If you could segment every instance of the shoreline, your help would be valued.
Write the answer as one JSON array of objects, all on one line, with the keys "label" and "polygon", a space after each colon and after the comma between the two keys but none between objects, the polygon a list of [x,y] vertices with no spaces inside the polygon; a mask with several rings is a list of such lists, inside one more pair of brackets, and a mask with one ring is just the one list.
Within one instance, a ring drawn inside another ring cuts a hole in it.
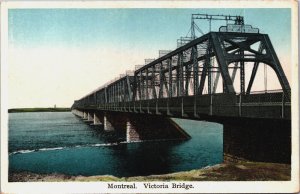
[{"label": "shoreline", "polygon": [[11,109],[8,109],[8,113],[14,113],[31,112],[69,112],[72,110],[69,108],[15,108]]},{"label": "shoreline", "polygon": [[102,181],[106,182],[113,181],[287,181],[291,180],[291,164],[286,164],[272,163],[243,161],[237,162],[227,162],[227,161],[220,164],[192,170],[158,175],[139,176],[125,177],[118,177],[110,175],[97,175],[89,176],[77,175],[79,176],[55,173],[47,174],[41,174],[26,172],[10,173],[8,177],[8,182],[93,182]]}]

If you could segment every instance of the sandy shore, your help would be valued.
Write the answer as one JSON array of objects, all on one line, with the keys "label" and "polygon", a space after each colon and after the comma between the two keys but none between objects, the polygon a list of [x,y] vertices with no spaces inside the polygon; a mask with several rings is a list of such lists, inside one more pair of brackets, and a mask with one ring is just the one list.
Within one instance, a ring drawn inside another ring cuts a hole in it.
[{"label": "sandy shore", "polygon": [[277,181],[286,181],[290,180],[291,175],[291,166],[288,164],[264,163],[242,161],[244,162],[232,163],[225,163],[216,165],[209,167],[187,171],[167,174],[159,175],[142,176],[130,177],[117,177],[108,175],[94,176],[72,176],[60,174],[37,174],[28,172],[14,173],[9,174],[9,182],[54,182],[81,181],[177,181],[181,180],[186,181],[268,181],[272,180]]}]

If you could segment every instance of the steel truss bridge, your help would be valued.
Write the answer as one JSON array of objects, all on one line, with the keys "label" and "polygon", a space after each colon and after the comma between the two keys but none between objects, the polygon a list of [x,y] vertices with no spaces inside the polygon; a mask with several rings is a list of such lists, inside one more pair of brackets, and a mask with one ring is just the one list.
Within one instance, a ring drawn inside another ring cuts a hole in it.
[{"label": "steel truss bridge", "polygon": [[[138,68],[132,73],[127,73],[99,88],[78,100],[72,105],[72,109],[83,110],[116,111],[119,112],[140,113],[192,119],[207,119],[217,117],[262,118],[281,119],[291,120],[291,97],[290,86],[274,49],[268,35],[259,33],[235,32],[230,32],[223,27],[219,32],[210,32],[185,44],[182,45],[175,50],[165,53],[157,59],[148,61],[147,64]],[[275,73],[281,86],[281,90],[258,92],[253,92],[252,87],[260,65],[266,65],[272,69]],[[245,74],[250,77],[249,83],[245,84]],[[252,71],[246,71],[245,66],[252,66]]]}]

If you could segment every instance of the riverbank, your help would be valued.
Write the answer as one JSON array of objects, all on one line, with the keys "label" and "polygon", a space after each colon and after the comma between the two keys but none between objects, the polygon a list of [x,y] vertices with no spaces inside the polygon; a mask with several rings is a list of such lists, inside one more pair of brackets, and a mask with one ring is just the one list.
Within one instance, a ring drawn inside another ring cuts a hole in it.
[{"label": "riverbank", "polygon": [[258,162],[251,162],[243,161],[236,163],[224,163],[205,168],[188,171],[159,175],[142,176],[130,177],[117,177],[108,175],[94,176],[74,176],[59,174],[38,174],[26,172],[17,173],[13,173],[9,175],[9,182],[63,182],[76,181],[80,182],[91,181],[156,181],[286,181],[290,180],[291,174],[291,166],[288,164],[266,163]]},{"label": "riverbank", "polygon": [[17,108],[13,109],[8,109],[8,113],[12,113],[27,112],[69,112],[72,110],[69,108]]}]

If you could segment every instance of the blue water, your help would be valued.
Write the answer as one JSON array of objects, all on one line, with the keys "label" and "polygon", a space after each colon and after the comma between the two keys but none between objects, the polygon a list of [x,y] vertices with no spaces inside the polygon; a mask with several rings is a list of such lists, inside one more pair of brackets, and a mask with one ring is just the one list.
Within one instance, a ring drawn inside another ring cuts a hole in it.
[{"label": "blue water", "polygon": [[[223,138],[222,125],[207,122],[178,119],[174,119],[192,138],[186,141],[179,140],[130,143],[123,142],[124,138],[122,135],[111,132],[105,132],[101,126],[91,126],[69,112],[45,112],[41,113],[9,113],[9,172],[16,172],[27,171],[37,173],[57,173],[73,175],[98,175],[131,176],[168,173],[180,171],[190,170],[216,164],[221,163],[223,159]],[[123,143],[119,144],[115,143],[117,139],[121,139]]]}]

